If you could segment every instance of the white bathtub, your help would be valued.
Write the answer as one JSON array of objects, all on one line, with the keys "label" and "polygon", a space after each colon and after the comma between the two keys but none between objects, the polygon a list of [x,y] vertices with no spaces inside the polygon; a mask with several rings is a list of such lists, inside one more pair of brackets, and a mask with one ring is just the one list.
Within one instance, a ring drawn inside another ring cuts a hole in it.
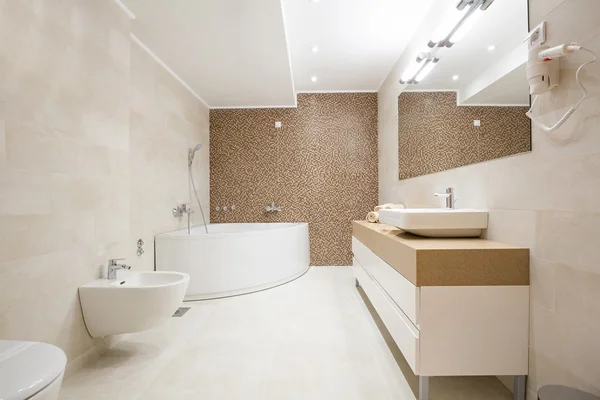
[{"label": "white bathtub", "polygon": [[194,227],[189,235],[186,229],[155,235],[155,263],[157,271],[176,271],[190,274],[190,280],[185,300],[199,300],[231,296],[266,289],[292,280],[304,274],[309,269],[309,232],[307,223],[238,223],[233,224],[212,224],[208,225],[209,235],[205,233],[203,226]]}]

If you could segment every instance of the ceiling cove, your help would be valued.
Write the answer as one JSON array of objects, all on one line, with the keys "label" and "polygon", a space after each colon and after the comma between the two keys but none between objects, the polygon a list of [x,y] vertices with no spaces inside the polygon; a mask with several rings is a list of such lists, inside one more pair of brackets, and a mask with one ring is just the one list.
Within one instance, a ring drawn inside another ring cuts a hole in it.
[{"label": "ceiling cove", "polygon": [[279,0],[179,0],[175,2],[164,0],[114,0],[132,20],[131,37],[197,97],[211,108],[241,108],[296,107],[296,94],[306,92],[370,92],[377,91],[430,8],[433,0]]}]

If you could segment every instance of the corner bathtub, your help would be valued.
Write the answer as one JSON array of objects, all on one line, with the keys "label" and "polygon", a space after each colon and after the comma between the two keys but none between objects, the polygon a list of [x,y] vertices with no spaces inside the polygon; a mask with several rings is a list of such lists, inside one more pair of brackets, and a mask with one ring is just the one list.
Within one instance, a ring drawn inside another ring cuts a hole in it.
[{"label": "corner bathtub", "polygon": [[309,232],[307,223],[230,223],[225,224],[208,224],[209,235],[205,233],[204,226],[193,227],[190,234],[184,229],[155,236],[155,263],[157,271],[175,271],[190,274],[190,280],[185,299],[186,301],[210,299],[248,293],[273,287],[290,281],[304,274],[309,269]]}]

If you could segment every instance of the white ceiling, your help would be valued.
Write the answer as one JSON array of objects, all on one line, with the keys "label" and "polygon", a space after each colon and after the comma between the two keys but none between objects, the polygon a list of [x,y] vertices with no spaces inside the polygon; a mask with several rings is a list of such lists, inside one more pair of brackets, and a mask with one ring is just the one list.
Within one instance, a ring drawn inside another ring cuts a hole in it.
[{"label": "white ceiling", "polygon": [[281,5],[280,0],[121,0],[136,17],[132,24],[132,32],[140,40],[205,101],[210,107],[271,106],[294,106],[296,101],[292,80]]},{"label": "white ceiling", "polygon": [[[432,4],[433,0],[179,0],[121,0],[135,16],[132,25],[132,33],[160,59],[212,108],[225,107],[255,107],[296,106],[296,91],[377,91]],[[318,53],[313,53],[310,48],[316,45],[320,48]],[[311,82],[310,76],[318,76],[317,82]]]},{"label": "white ceiling", "polygon": [[[319,0],[282,0],[295,87],[299,91],[377,91],[389,73],[433,2],[432,0]],[[318,46],[319,50],[316,54],[310,50],[314,46]],[[312,82],[310,76],[317,76],[317,82]]]},{"label": "white ceiling", "polygon": [[[528,32],[527,0],[496,0],[482,15],[466,37],[456,43],[453,47],[440,49],[436,55],[440,60],[434,69],[423,81],[416,85],[408,87],[406,91],[439,90],[460,90],[491,68],[500,60],[521,45]],[[511,90],[503,90],[507,87],[500,83],[491,88],[486,88],[481,95],[472,97],[468,103],[474,103],[473,99],[477,96],[477,102],[488,104],[529,104],[529,91],[524,68],[516,68],[506,77],[505,84],[511,86]],[[437,0],[437,5],[447,4],[449,0]],[[490,45],[496,46],[493,51],[487,50]],[[452,80],[453,75],[459,75],[459,80]],[[450,2],[449,6],[455,6],[455,2]],[[422,51],[426,51],[427,47],[425,43]]]},{"label": "white ceiling", "polygon": [[[227,107],[295,107],[297,92],[377,91],[434,3],[438,8],[455,6],[455,0],[236,0],[121,0],[136,17],[132,24],[132,33],[158,57],[212,108]],[[496,0],[485,13],[468,35],[449,49],[440,49],[437,55],[441,61],[425,80],[409,90],[459,90],[474,81],[496,61],[519,45],[527,33],[527,0]],[[505,91],[505,97],[489,89],[473,98],[505,102],[528,98],[526,83],[516,96],[514,91]],[[521,88],[521,68],[509,76],[512,87]],[[497,47],[492,53],[486,48],[492,44]],[[454,74],[461,75],[457,81],[451,80]],[[319,52],[312,52],[312,46],[318,46]],[[316,82],[310,80],[314,75],[318,78]],[[499,90],[504,85],[494,85]]]}]

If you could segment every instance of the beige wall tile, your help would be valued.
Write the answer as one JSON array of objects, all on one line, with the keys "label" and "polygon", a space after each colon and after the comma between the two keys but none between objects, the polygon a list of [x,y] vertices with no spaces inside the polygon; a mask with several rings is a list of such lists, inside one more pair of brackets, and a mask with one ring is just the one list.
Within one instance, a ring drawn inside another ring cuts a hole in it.
[{"label": "beige wall tile", "polygon": [[53,214],[41,215],[26,215],[0,216],[0,246],[3,250],[0,254],[0,262],[13,261],[23,258],[74,248],[88,248],[94,241],[94,219],[92,215],[86,214]]},{"label": "beige wall tile", "polygon": [[[595,386],[599,380],[600,370],[598,366],[600,362],[600,345],[596,339],[600,332],[583,325],[572,317],[556,313],[534,304],[531,308],[531,340],[532,350],[537,357],[529,361],[533,363],[539,362],[539,356],[549,360],[550,364],[559,370],[554,372],[549,381],[542,383],[557,382],[578,378],[581,383],[585,383],[589,386]],[[545,364],[535,368],[549,368]],[[541,379],[534,374],[534,379]]]},{"label": "beige wall tile", "polygon": [[600,247],[597,240],[600,236],[600,214],[591,214],[568,212],[539,212],[537,226],[536,249],[537,256],[549,260],[559,263],[573,266],[600,274]]},{"label": "beige wall tile", "polygon": [[488,239],[524,247],[529,248],[532,255],[535,255],[536,224],[537,220],[537,212],[530,210],[503,210],[491,209],[489,212],[489,227],[486,235]]},{"label": "beige wall tile", "polygon": [[600,181],[600,153],[592,155],[561,159],[557,161],[522,162],[524,157],[517,155],[518,164],[512,165],[507,165],[500,169],[494,169],[490,171],[489,178],[486,182],[486,196],[489,207],[501,209],[544,210],[558,210],[595,213],[600,212],[600,202],[595,201],[596,196],[600,196],[600,186],[589,183]]},{"label": "beige wall tile", "polygon": [[539,305],[553,311],[556,309],[556,305],[557,275],[557,271],[560,265],[537,257],[532,257],[530,268],[530,298],[532,303]]},{"label": "beige wall tile", "polygon": [[2,119],[0,119],[0,166],[4,166],[6,162],[6,144],[5,125],[5,121]]},{"label": "beige wall tile", "polygon": [[[0,168],[0,203],[0,213],[6,215],[13,215],[49,213],[51,208],[50,200],[52,184],[51,185],[52,174],[48,173],[40,173],[32,174],[30,170],[21,169]],[[32,193],[31,188],[37,188],[38,193]]]},{"label": "beige wall tile", "polygon": [[[600,153],[600,147],[595,132],[600,122],[598,111],[600,107],[600,96],[597,95],[586,100],[572,117],[563,125],[554,132],[548,133],[534,128],[532,134],[532,144],[533,152],[518,156],[519,160],[519,165],[524,166],[546,162],[568,162],[580,157]],[[567,111],[564,107],[545,122],[554,123]],[[572,104],[579,99],[575,98],[566,105]],[[580,97],[581,93],[577,91],[576,95]],[[600,75],[600,69],[596,75]]]},{"label": "beige wall tile", "polygon": [[[547,38],[550,46],[571,41],[584,42],[597,35],[600,34],[600,4],[595,0],[565,0],[543,18],[548,24]],[[548,0],[530,0],[531,8],[533,9],[544,8],[542,4]]]},{"label": "beige wall tile", "polygon": [[[552,360],[540,353],[533,351],[530,354],[530,364],[529,387],[534,389],[529,391],[533,394],[539,387],[552,384],[557,384],[569,386],[584,390],[594,394],[600,396],[600,389],[585,382],[583,378],[573,374],[563,363]],[[536,395],[533,397],[528,397],[528,400],[538,400]]]},{"label": "beige wall tile", "polygon": [[600,318],[594,318],[594,316],[600,316],[600,292],[598,289],[600,286],[600,274],[579,269],[563,265],[557,265],[555,279],[556,301],[556,305],[555,309],[557,313],[569,316],[580,323],[596,330],[600,331]]},{"label": "beige wall tile", "polygon": [[541,1],[529,2],[529,19],[531,28],[535,27],[538,24],[542,21],[544,17],[548,15],[552,10],[564,3],[564,0],[547,0]]},{"label": "beige wall tile", "polygon": [[[208,143],[208,109],[129,39],[130,22],[113,2],[65,0],[50,6],[46,1],[0,2],[0,338],[44,341],[60,345],[71,359],[101,342],[90,338],[85,328],[77,295],[78,286],[104,275],[108,258],[126,257],[135,269],[153,269],[153,234],[185,226],[183,222],[173,218],[169,211],[178,203],[189,202],[187,179],[187,149],[199,142]],[[208,145],[204,154],[196,158],[199,188],[204,203],[208,205]],[[138,258],[135,254],[137,238],[146,241],[144,257]],[[137,125],[131,117],[136,109],[145,119],[145,125]],[[156,82],[160,82],[160,98],[154,95]]]}]

